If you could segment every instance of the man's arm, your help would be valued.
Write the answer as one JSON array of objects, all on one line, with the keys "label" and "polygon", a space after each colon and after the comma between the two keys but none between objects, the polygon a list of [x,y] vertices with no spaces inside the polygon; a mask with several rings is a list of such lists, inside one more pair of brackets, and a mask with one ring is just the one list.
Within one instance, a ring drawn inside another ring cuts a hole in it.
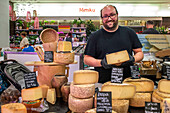
[{"label": "man's arm", "polygon": [[134,54],[135,62],[138,62],[142,60],[144,56],[144,55],[141,48],[136,48],[138,49],[133,49]]},{"label": "man's arm", "polygon": [[84,58],[84,63],[87,65],[94,67],[101,67],[101,59],[95,59],[95,58],[88,55],[85,55]]}]

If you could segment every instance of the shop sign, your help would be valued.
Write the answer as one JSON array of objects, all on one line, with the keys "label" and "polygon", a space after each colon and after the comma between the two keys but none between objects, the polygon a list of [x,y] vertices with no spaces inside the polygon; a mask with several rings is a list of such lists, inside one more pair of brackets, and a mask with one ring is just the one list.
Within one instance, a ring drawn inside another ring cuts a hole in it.
[{"label": "shop sign", "polygon": [[95,9],[89,8],[88,9],[84,8],[79,8],[79,12],[95,12]]}]

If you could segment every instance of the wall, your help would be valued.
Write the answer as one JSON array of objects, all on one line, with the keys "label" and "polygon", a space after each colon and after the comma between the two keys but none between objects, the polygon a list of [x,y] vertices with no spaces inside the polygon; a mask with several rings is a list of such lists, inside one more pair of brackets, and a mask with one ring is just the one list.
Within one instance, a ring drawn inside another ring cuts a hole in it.
[{"label": "wall", "polygon": [[0,11],[0,48],[7,47],[9,47],[9,1],[7,0],[1,0],[0,5],[1,10]]}]

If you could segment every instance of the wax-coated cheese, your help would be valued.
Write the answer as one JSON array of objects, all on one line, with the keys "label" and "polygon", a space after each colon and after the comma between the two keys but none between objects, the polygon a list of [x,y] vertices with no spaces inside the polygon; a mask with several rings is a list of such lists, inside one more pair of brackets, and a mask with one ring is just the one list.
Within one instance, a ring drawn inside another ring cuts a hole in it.
[{"label": "wax-coated cheese", "polygon": [[167,98],[163,100],[162,113],[170,113],[170,98]]},{"label": "wax-coated cheese", "polygon": [[170,80],[162,79],[158,82],[158,89],[160,92],[169,93],[170,93],[170,86],[169,88],[170,84]]},{"label": "wax-coated cheese", "polygon": [[135,79],[127,78],[122,82],[124,83],[131,84],[136,86],[136,92],[152,92],[154,89],[154,82],[152,80],[145,78]]},{"label": "wax-coated cheese", "polygon": [[59,41],[58,43],[58,47],[57,51],[72,51],[72,46],[71,42],[67,41]]},{"label": "wax-coated cheese", "polygon": [[145,107],[145,102],[151,102],[151,93],[136,93],[134,97],[130,99],[130,101],[129,105],[135,107]]},{"label": "wax-coated cheese", "polygon": [[49,88],[50,87],[45,84],[39,87],[42,87],[42,90],[43,98],[46,98],[47,96],[47,92]]},{"label": "wax-coated cheese", "polygon": [[116,111],[118,113],[127,113],[128,112],[129,104],[129,100],[112,100],[112,110]]},{"label": "wax-coated cheese", "polygon": [[[92,109],[88,110],[84,113],[97,113],[96,110],[96,108],[94,108]],[[112,110],[112,113],[118,113],[116,112]]]},{"label": "wax-coated cheese", "polygon": [[109,54],[106,55],[106,59],[108,64],[115,64],[124,62],[129,60],[129,56],[127,50],[122,50],[124,51],[121,51]]},{"label": "wax-coated cheese", "polygon": [[136,92],[136,89],[134,85],[126,84],[120,84],[108,82],[107,82],[103,84],[101,90],[102,91],[111,91],[112,93],[112,99],[128,99],[133,98]]},{"label": "wax-coated cheese", "polygon": [[1,106],[1,113],[27,113],[27,109],[26,109],[25,105],[24,105],[20,103],[9,103],[11,104],[6,104]]},{"label": "wax-coated cheese", "polygon": [[71,84],[70,89],[70,93],[73,97],[78,98],[83,98],[81,99],[85,98],[89,98],[93,96],[95,92],[95,85],[93,84],[77,85],[76,85],[72,83]]},{"label": "wax-coated cheese", "polygon": [[48,89],[47,96],[47,101],[52,104],[55,104],[56,100],[56,95],[55,88],[50,88],[52,89]]},{"label": "wax-coated cheese", "polygon": [[42,94],[43,90],[42,92],[42,87],[34,87],[36,88],[22,89],[21,94],[23,102],[24,100],[28,101],[35,100],[42,98],[43,98],[43,92]]},{"label": "wax-coated cheese", "polygon": [[73,76],[73,83],[76,84],[93,84],[98,82],[98,80],[99,76],[97,71],[89,70],[77,70],[79,71],[74,71]]},{"label": "wax-coated cheese", "polygon": [[75,98],[72,96],[71,97],[71,93],[69,96],[69,100],[68,104],[69,108],[72,112],[84,112],[90,109],[92,109],[93,105],[93,97],[85,99],[81,99]]},{"label": "wax-coated cheese", "polygon": [[64,64],[69,64],[74,62],[74,57],[75,53],[74,52],[68,53],[62,53],[54,52],[54,62]]}]

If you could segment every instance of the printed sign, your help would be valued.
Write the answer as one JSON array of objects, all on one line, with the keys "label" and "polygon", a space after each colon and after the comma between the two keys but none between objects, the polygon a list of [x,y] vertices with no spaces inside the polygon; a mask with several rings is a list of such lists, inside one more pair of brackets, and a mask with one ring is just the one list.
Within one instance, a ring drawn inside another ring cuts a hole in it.
[{"label": "printed sign", "polygon": [[139,67],[136,65],[134,66],[130,66],[131,72],[131,74],[132,78],[137,79],[141,78],[140,77]]},{"label": "printed sign", "polygon": [[53,62],[53,51],[45,51],[44,54],[44,62],[48,63],[49,62]]},{"label": "printed sign", "polygon": [[145,102],[145,113],[160,113],[160,103],[150,102]]},{"label": "printed sign", "polygon": [[111,83],[122,83],[123,79],[123,68],[117,68],[113,67],[112,69],[111,76]]},{"label": "printed sign", "polygon": [[37,87],[39,86],[37,81],[36,74],[35,72],[31,72],[29,73],[25,73],[24,76],[25,83],[26,89],[30,88]]}]

